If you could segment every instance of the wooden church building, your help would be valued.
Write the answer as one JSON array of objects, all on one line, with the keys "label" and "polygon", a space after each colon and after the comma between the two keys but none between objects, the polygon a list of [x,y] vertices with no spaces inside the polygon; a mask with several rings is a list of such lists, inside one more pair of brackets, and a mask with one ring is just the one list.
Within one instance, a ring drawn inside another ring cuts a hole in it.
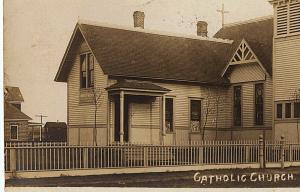
[{"label": "wooden church building", "polygon": [[231,140],[256,139],[263,133],[268,140],[274,138],[273,121],[273,78],[274,74],[273,65],[273,17],[267,17],[226,25],[222,28],[211,38],[207,36],[207,23],[201,21],[197,23],[197,35],[188,35],[165,33],[144,29],[144,13],[137,11],[133,13],[134,21],[134,27],[112,26],[85,21],[78,22],[75,28],[54,81],[67,83],[68,140],[70,144],[87,144],[108,145],[116,142],[127,143],[164,144],[168,145],[194,141],[209,140]]}]

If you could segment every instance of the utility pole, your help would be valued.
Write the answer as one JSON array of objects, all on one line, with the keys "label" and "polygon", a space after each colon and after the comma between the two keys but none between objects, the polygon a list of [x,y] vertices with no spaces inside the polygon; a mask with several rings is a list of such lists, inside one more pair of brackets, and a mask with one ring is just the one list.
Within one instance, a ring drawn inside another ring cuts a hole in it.
[{"label": "utility pole", "polygon": [[222,9],[221,10],[217,10],[217,12],[220,12],[222,17],[222,27],[224,27],[225,23],[225,14],[229,13],[229,11],[225,11],[224,4],[222,4]]},{"label": "utility pole", "polygon": [[40,117],[40,141],[42,141],[42,130],[43,122],[43,118],[47,117],[49,116],[45,116],[41,114],[40,115],[36,115],[36,117]]}]

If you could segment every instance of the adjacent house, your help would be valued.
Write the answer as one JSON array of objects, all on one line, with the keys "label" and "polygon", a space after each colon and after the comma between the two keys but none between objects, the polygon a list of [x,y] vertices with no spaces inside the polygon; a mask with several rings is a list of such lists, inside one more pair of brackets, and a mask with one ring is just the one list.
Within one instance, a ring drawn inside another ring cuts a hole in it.
[{"label": "adjacent house", "polygon": [[31,118],[21,111],[21,103],[25,101],[24,100],[20,90],[18,87],[12,87],[6,86],[4,90],[4,102],[5,100],[4,107],[4,140],[7,141],[25,141],[32,140],[32,137],[31,130],[28,125],[28,121],[32,119]]},{"label": "adjacent house", "polygon": [[44,140],[47,141],[65,142],[67,141],[67,124],[64,122],[46,122],[43,129],[44,133]]},{"label": "adjacent house", "polygon": [[300,141],[300,74],[300,0],[294,0],[286,1],[280,0],[270,0],[274,7],[274,34],[273,67],[274,98],[274,137],[278,139],[283,135],[289,140]]},{"label": "adjacent house", "polygon": [[124,143],[128,142],[154,144],[175,144],[194,141],[223,139],[221,140],[257,139],[260,134],[264,134],[268,140],[272,138],[272,122],[273,90],[272,75],[273,25],[273,17],[266,17],[224,26],[211,38],[207,37],[207,23],[200,21],[197,25],[197,35],[187,35],[158,32],[144,29],[144,13],[138,11],[133,14],[134,20],[134,28],[117,26],[112,26],[86,21],[77,22],[54,81],[67,83],[68,140],[70,144],[92,144],[105,145],[117,142]]}]

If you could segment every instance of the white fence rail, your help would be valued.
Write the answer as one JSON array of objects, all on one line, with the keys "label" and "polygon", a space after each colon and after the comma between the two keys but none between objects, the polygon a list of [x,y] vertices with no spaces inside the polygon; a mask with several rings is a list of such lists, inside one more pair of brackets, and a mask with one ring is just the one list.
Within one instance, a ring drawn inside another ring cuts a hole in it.
[{"label": "white fence rail", "polygon": [[268,142],[264,142],[261,140],[256,140],[252,141],[208,141],[186,144],[177,144],[176,146],[136,145],[123,145],[117,144],[109,146],[67,146],[66,144],[56,145],[50,145],[42,144],[38,145],[8,146],[5,147],[5,170],[8,172],[20,171],[61,170],[87,169],[110,168],[154,167],[167,166],[211,165],[218,164],[261,164],[267,162],[279,162],[287,161],[300,162],[300,143]]},{"label": "white fence rail", "polygon": [[67,142],[51,142],[35,141],[9,141],[5,142],[4,146],[7,147],[22,147],[39,146],[67,146]]}]

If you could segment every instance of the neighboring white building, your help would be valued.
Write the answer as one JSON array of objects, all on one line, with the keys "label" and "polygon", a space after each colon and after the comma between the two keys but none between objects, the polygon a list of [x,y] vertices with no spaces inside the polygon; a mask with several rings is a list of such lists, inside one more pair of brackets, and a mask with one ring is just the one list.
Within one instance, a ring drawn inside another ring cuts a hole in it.
[{"label": "neighboring white building", "polygon": [[270,0],[274,7],[274,29],[273,72],[274,94],[274,136],[277,140],[282,134],[289,140],[300,141],[300,91],[300,0]]}]

